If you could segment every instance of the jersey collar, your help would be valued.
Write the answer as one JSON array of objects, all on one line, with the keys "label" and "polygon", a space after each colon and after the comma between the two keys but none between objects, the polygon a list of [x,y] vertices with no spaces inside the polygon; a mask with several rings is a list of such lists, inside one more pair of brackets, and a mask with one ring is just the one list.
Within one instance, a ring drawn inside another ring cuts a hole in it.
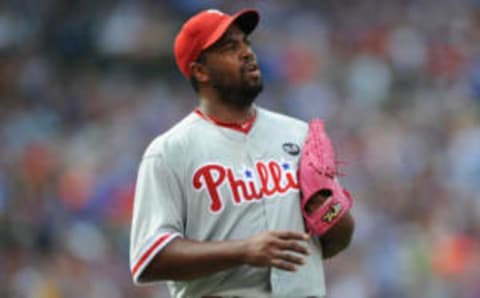
[{"label": "jersey collar", "polygon": [[202,118],[218,126],[219,126],[231,129],[242,133],[247,134],[251,129],[252,128],[257,116],[257,112],[255,108],[254,113],[254,115],[245,121],[241,123],[230,123],[224,122],[212,116],[207,115],[203,113],[197,108],[196,109],[195,107],[194,112]]}]

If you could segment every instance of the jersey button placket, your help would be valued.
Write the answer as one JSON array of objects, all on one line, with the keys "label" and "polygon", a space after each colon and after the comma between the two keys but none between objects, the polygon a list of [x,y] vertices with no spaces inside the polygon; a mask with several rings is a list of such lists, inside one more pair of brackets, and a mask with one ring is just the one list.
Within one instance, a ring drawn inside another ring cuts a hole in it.
[{"label": "jersey button placket", "polygon": [[[251,138],[247,137],[246,156],[246,160],[248,160],[248,167],[253,169],[256,174],[255,178],[256,180],[256,184],[260,190],[261,187],[256,167],[256,163],[261,160],[262,157],[261,150],[257,150],[260,148],[255,148]],[[268,218],[269,214],[268,214],[266,198],[265,198],[262,193],[262,197],[260,203],[262,207],[263,213],[262,219],[265,230],[270,230],[269,226]]]}]

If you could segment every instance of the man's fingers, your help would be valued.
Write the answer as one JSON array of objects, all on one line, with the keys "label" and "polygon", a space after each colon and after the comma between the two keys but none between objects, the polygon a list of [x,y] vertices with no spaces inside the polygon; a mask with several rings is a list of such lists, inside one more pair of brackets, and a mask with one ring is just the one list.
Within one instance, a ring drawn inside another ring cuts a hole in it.
[{"label": "man's fingers", "polygon": [[278,247],[282,250],[288,250],[296,252],[305,255],[310,255],[311,251],[305,246],[293,240],[281,240],[276,243]]},{"label": "man's fingers", "polygon": [[274,255],[275,259],[279,259],[293,264],[296,265],[301,265],[305,264],[305,262],[304,258],[294,255],[285,251],[282,251],[280,250],[274,253]]},{"label": "man's fingers", "polygon": [[301,240],[305,241],[309,239],[309,235],[305,233],[296,232],[290,231],[273,231],[273,234],[278,237],[284,240]]},{"label": "man's fingers", "polygon": [[280,259],[274,259],[273,261],[272,259],[271,265],[276,268],[288,271],[297,271],[297,266],[294,265],[294,264],[284,261]]}]

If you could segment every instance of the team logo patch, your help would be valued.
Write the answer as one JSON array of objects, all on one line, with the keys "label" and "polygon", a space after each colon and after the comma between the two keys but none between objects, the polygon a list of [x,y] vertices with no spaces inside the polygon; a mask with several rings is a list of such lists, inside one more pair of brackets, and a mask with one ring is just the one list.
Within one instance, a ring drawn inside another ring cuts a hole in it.
[{"label": "team logo patch", "polygon": [[342,210],[343,209],[341,204],[339,203],[336,204],[330,207],[326,214],[322,218],[324,222],[329,223],[330,223],[339,215]]},{"label": "team logo patch", "polygon": [[300,149],[299,145],[296,144],[291,142],[287,142],[282,145],[283,150],[287,153],[293,156],[295,156],[299,154],[300,153]]}]

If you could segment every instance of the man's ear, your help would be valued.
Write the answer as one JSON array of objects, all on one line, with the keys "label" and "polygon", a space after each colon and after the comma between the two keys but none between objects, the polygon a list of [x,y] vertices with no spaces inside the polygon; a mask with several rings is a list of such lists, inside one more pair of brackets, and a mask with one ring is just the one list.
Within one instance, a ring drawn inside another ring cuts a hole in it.
[{"label": "man's ear", "polygon": [[196,62],[191,62],[189,66],[190,74],[190,76],[195,78],[197,82],[201,83],[205,83],[209,81],[209,75],[206,67],[204,64]]}]

